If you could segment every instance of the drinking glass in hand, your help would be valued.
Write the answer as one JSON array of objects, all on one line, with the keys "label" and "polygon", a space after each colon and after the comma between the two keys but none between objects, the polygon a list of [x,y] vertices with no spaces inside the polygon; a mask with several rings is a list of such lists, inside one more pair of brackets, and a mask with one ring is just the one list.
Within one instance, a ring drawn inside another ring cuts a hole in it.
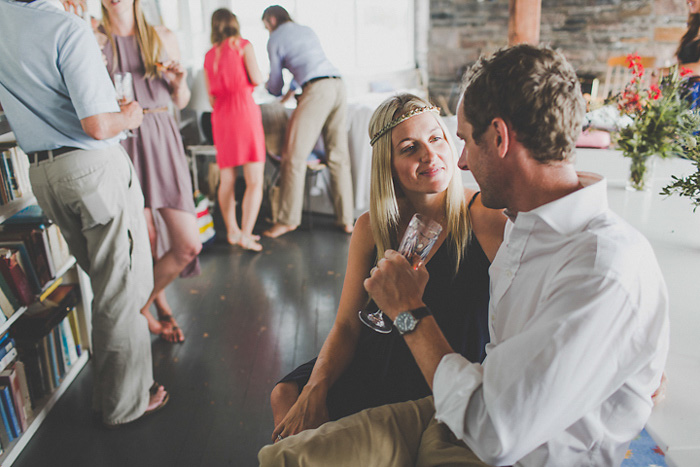
[{"label": "drinking glass in hand", "polygon": [[[117,95],[118,102],[121,107],[134,101],[134,97],[133,78],[131,72],[118,72],[114,74],[114,84]],[[128,137],[134,136],[134,133],[130,130],[125,130],[124,134]]]},{"label": "drinking glass in hand", "polygon": [[[415,214],[412,218],[405,232],[398,249],[398,252],[408,259],[414,269],[418,269],[425,260],[440,234],[442,230],[442,226],[438,223],[420,214]],[[381,309],[374,312],[369,311],[369,305],[358,312],[359,317],[362,322],[369,327],[374,330],[381,333],[387,333],[391,332],[391,323],[387,324]]]}]

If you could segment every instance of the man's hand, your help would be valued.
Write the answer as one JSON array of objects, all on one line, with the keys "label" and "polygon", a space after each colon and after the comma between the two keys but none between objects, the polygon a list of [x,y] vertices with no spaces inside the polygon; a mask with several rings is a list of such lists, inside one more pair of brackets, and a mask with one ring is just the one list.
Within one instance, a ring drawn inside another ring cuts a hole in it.
[{"label": "man's hand", "polygon": [[129,103],[121,106],[121,112],[126,120],[127,125],[126,128],[129,129],[134,129],[138,128],[141,124],[143,120],[143,110],[141,106],[135,100]]},{"label": "man's hand", "polygon": [[394,250],[386,250],[385,255],[372,270],[369,278],[364,281],[364,287],[381,310],[393,321],[399,313],[424,306],[422,299],[423,293],[429,277],[428,273],[424,266],[415,269],[404,257]]}]

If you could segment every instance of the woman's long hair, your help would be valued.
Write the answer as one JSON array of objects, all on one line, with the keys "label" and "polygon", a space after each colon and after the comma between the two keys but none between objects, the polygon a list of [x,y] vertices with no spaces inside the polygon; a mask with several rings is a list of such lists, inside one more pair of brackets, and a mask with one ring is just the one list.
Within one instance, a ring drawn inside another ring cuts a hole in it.
[{"label": "woman's long hair", "polygon": [[229,10],[225,8],[217,9],[212,15],[211,22],[211,43],[214,45],[218,44],[227,39],[232,38],[236,39],[240,37],[240,26],[236,16]]},{"label": "woman's long hair", "polygon": [[[394,180],[392,172],[392,131],[390,130],[378,139],[373,146],[372,153],[370,203],[370,219],[373,236],[377,250],[377,260],[383,257],[386,249],[398,249],[398,231],[400,220],[398,199],[404,196],[398,183]],[[468,208],[464,198],[464,190],[457,164],[457,152],[451,136],[440,117],[436,117],[452,152],[453,176],[446,190],[445,203],[445,212],[451,257],[455,259],[455,273],[458,269],[471,235],[471,221]],[[384,101],[375,111],[370,120],[369,129],[370,138],[394,119],[413,109],[432,105],[423,99],[411,94],[399,94]]]},{"label": "woman's long hair", "polygon": [[[687,24],[688,28],[686,32],[682,37],[680,41],[678,49],[676,51],[676,57],[678,57],[684,47],[688,44],[692,42],[698,37],[698,33],[700,30],[700,13],[689,14],[689,16]],[[695,52],[700,52],[700,42],[699,40],[696,46],[697,51]]]},{"label": "woman's long hair", "polygon": [[217,9],[212,15],[211,24],[211,42],[215,47],[215,56],[213,64],[213,71],[218,74],[218,68],[221,55],[221,47],[225,41],[230,40],[230,45],[241,52],[239,38],[241,37],[240,32],[240,26],[236,16],[229,10],[225,8]]},{"label": "woman's long hair", "polygon": [[[147,22],[144,14],[140,6],[141,0],[134,0],[133,8],[136,25],[136,37],[145,69],[145,77],[148,78],[160,77],[160,72],[156,64],[160,60],[163,47],[161,40],[153,26]],[[113,36],[108,10],[102,5],[102,24],[106,34],[112,46],[113,54],[113,66],[116,67],[118,62],[118,57],[116,45]]]}]

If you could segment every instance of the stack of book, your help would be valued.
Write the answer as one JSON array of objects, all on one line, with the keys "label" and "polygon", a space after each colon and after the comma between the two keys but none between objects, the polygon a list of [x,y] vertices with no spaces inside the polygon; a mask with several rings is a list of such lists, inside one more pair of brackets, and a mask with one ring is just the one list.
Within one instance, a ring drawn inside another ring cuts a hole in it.
[{"label": "stack of book", "polygon": [[[78,287],[74,284],[58,286],[51,294],[42,301],[33,303],[0,340],[0,414],[2,421],[0,425],[0,442],[4,446],[25,431],[32,418],[34,409],[41,406],[45,398],[55,390],[82,353],[82,345],[77,313],[75,307],[79,299]],[[14,370],[15,374],[10,374]]]},{"label": "stack of book", "polygon": [[16,144],[17,143],[0,143],[0,205],[5,204],[26,195],[31,192],[30,183],[28,177],[28,171],[29,163],[27,157]]},{"label": "stack of book", "polygon": [[0,228],[0,310],[0,324],[15,313],[18,308],[30,305],[41,295],[48,283],[54,279],[61,270],[71,259],[67,245],[58,227],[50,222],[38,205],[32,205],[19,212],[5,221]]},{"label": "stack of book", "polygon": [[10,443],[28,428],[33,416],[33,411],[24,362],[17,360],[18,351],[14,340],[6,334],[0,337],[0,444],[2,449],[6,449]]}]

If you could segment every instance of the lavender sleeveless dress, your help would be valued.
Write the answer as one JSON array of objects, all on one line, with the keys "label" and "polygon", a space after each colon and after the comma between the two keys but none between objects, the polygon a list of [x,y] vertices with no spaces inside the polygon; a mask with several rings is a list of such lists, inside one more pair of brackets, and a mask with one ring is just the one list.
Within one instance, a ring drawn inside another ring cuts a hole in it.
[{"label": "lavender sleeveless dress", "polygon": [[[107,41],[102,51],[107,60],[107,67],[111,77],[116,72],[128,72],[132,73],[135,98],[144,110],[144,118],[141,126],[133,131],[134,136],[120,141],[132,160],[140,181],[145,199],[145,206],[152,209],[158,235],[158,253],[159,257],[169,249],[170,242],[167,233],[166,225],[156,211],[162,208],[170,208],[185,211],[195,216],[192,184],[182,141],[177,124],[167,109],[171,100],[168,82],[162,78],[146,79],[144,66],[136,36],[113,36],[117,51],[117,64],[114,63],[114,56],[111,42]],[[181,272],[181,277],[188,277],[200,273],[199,261],[196,259]]]}]

